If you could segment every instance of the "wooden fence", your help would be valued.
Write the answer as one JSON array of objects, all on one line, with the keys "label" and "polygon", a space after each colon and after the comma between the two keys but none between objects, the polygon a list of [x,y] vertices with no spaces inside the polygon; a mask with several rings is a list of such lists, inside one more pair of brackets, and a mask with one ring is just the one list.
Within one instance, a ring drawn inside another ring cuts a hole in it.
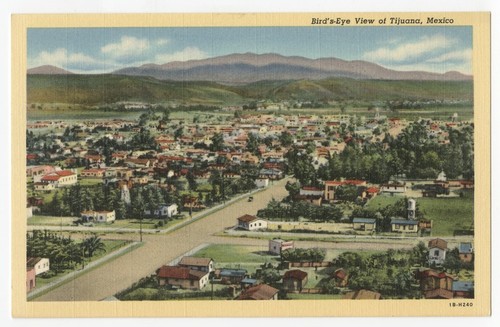
[{"label": "wooden fence", "polygon": [[287,261],[289,269],[291,267],[297,268],[295,267],[302,267],[306,268],[315,267],[328,267],[332,265],[332,262],[326,261],[322,261],[324,262],[288,262]]}]

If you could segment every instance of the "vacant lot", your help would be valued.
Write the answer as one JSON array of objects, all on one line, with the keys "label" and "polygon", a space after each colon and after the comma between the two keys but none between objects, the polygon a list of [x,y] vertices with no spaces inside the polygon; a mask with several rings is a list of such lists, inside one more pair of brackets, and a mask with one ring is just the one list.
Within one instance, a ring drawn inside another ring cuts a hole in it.
[{"label": "vacant lot", "polygon": [[352,224],[344,223],[324,223],[302,222],[268,222],[268,229],[271,231],[284,231],[282,232],[304,230],[320,232],[338,233],[352,232]]}]

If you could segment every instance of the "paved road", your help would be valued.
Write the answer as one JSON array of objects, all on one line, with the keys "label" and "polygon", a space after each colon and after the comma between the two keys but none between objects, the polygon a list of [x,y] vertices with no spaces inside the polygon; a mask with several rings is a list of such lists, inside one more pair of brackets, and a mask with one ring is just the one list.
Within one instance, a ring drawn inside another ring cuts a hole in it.
[{"label": "paved road", "polygon": [[[72,280],[49,292],[33,300],[36,301],[91,301],[100,300],[125,289],[141,278],[154,273],[156,269],[203,243],[212,243],[216,241],[224,243],[233,243],[229,238],[213,238],[213,234],[236,224],[236,218],[244,214],[256,214],[257,210],[265,206],[272,197],[279,200],[287,195],[284,185],[288,179],[284,179],[253,195],[255,201],[247,202],[246,198],[236,202],[191,224],[167,234],[153,235],[143,235],[144,245],[139,248]],[[253,244],[261,244],[267,248],[267,240],[249,240]]]}]

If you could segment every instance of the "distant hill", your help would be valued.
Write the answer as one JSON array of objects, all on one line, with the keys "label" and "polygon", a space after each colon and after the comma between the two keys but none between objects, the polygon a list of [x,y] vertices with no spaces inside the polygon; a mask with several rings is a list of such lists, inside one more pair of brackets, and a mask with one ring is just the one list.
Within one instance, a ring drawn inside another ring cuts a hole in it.
[{"label": "distant hill", "polygon": [[138,101],[152,103],[171,101],[212,105],[247,103],[251,100],[267,99],[280,100],[345,100],[354,99],[362,101],[378,101],[407,99],[418,100],[432,99],[451,100],[473,100],[473,81],[436,81],[382,80],[342,78],[330,78],[319,80],[274,80],[262,81],[241,85],[230,85],[204,81],[187,82],[159,80],[151,77],[104,74],[100,75],[50,75],[30,74],[27,78],[27,103],[61,103],[91,105],[113,103],[123,101]]},{"label": "distant hill", "polygon": [[229,84],[243,84],[266,80],[319,80],[334,77],[342,77],[358,79],[403,80],[472,80],[471,76],[462,74],[458,72],[450,72],[442,74],[420,71],[399,71],[388,69],[373,63],[359,60],[347,61],[336,58],[328,58],[312,59],[295,56],[285,56],[277,54],[265,54],[246,53],[242,54],[234,54],[199,60],[179,61],[167,63],[162,65],[152,64],[146,64],[139,67],[130,67],[117,70],[112,74],[140,76],[148,76],[163,80],[186,81],[208,81]]},{"label": "distant hill", "polygon": [[30,75],[42,74],[47,75],[66,75],[73,74],[73,73],[69,71],[55,66],[49,65],[42,65],[44,66],[35,67],[27,70],[27,74]]}]

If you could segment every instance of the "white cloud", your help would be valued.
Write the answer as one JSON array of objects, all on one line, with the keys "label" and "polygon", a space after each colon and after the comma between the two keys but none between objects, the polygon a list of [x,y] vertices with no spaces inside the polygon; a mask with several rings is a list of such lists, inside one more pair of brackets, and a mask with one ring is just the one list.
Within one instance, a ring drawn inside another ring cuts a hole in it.
[{"label": "white cloud", "polygon": [[166,45],[170,43],[170,40],[166,39],[157,39],[154,43],[156,44],[154,45],[161,46]]},{"label": "white cloud", "polygon": [[449,61],[471,62],[472,58],[472,49],[468,48],[470,49],[459,50],[445,53],[441,55],[430,59],[426,61],[428,62],[435,63],[439,63]]},{"label": "white cloud", "polygon": [[187,47],[182,50],[173,53],[157,54],[155,57],[154,63],[163,64],[174,61],[183,61],[199,59],[204,59],[208,57],[208,54],[196,47]]},{"label": "white cloud", "polygon": [[445,49],[457,42],[455,39],[448,38],[443,35],[436,35],[432,36],[424,36],[417,41],[413,42],[400,43],[396,46],[392,47],[383,47],[372,51],[366,52],[363,56],[364,59],[373,61],[388,62],[401,62],[421,57],[423,55],[431,53],[434,51]]},{"label": "white cloud", "polygon": [[116,58],[134,57],[142,54],[150,48],[150,42],[146,39],[140,39],[135,37],[127,36],[122,36],[119,42],[115,43],[110,43],[100,48],[102,53],[111,57]]},{"label": "white cloud", "polygon": [[29,60],[29,67],[35,67],[43,65],[52,65],[65,68],[76,65],[94,65],[98,63],[98,61],[91,57],[82,53],[68,53],[67,49],[63,48],[59,48],[51,52],[47,51],[43,51],[39,53],[36,57]]}]

